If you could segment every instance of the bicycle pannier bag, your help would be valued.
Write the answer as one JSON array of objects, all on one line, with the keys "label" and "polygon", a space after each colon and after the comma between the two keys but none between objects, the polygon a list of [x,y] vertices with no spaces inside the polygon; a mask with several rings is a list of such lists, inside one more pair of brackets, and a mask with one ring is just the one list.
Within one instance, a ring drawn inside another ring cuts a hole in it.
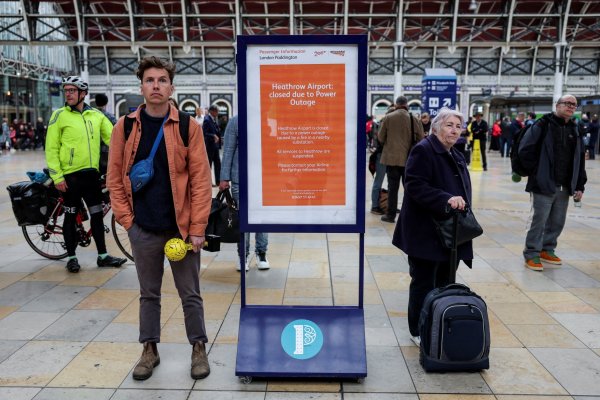
[{"label": "bicycle pannier bag", "polygon": [[7,187],[10,197],[14,214],[17,220],[19,226],[41,224],[45,224],[51,211],[49,207],[48,189],[43,185],[37,182],[26,181],[12,184]]}]

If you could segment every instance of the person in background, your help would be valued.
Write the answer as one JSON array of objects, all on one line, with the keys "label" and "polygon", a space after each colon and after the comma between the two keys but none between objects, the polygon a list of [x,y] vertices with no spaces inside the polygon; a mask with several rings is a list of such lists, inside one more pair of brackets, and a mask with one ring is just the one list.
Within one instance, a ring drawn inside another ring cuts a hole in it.
[{"label": "person in background", "polygon": [[[375,164],[375,170],[371,193],[371,213],[377,215],[385,215],[385,210],[381,206],[381,191],[386,172],[386,166],[381,163],[381,156],[383,149],[383,145],[379,142],[376,131],[373,135],[373,142],[375,146],[375,151],[374,151],[376,163]],[[385,115],[395,111],[395,107],[390,107]]]},{"label": "person in background", "polygon": [[367,115],[366,126],[366,138],[367,148],[369,149],[374,148],[373,139],[373,127],[374,123],[373,116],[371,115]]},{"label": "person in background", "polygon": [[38,117],[37,120],[35,130],[35,136],[34,145],[36,149],[40,147],[43,147],[45,142],[46,132],[47,127],[45,125],[42,117]]},{"label": "person in background", "polygon": [[[533,112],[531,112],[528,114],[527,121],[524,122],[524,125],[529,126],[534,124],[537,118],[536,114]],[[521,122],[523,122],[523,118],[521,118]],[[522,114],[521,112],[520,114]]]},{"label": "person in background", "polygon": [[502,121],[500,125],[501,130],[500,141],[500,151],[501,157],[509,157],[513,139],[512,125],[509,116],[505,116]]},{"label": "person in background", "polygon": [[490,145],[488,151],[499,151],[500,149],[500,144],[501,128],[500,124],[501,120],[499,119],[494,122],[494,123],[492,127],[492,132]]},{"label": "person in background", "polygon": [[[399,218],[395,228],[392,243],[407,255],[411,280],[409,288],[408,313],[408,324],[411,337],[416,346],[420,345],[418,323],[425,296],[435,288],[449,284],[451,266],[450,253],[437,234],[433,218],[442,219],[448,218],[447,210],[452,209],[463,210],[467,207],[472,207],[471,182],[467,166],[463,155],[453,147],[461,135],[464,118],[460,112],[442,107],[432,122],[432,134],[415,145],[408,158],[405,171],[405,192]],[[473,255],[472,240],[458,246],[458,260],[462,260],[470,266]]]},{"label": "person in background", "polygon": [[[221,179],[219,186],[219,190],[226,190],[231,187],[232,195],[239,206],[239,178],[238,137],[238,115],[232,117],[227,126],[225,131],[223,153],[223,157],[220,174]],[[267,270],[271,267],[267,258],[268,240],[268,233],[264,232],[255,232],[255,243],[256,265],[259,270]],[[245,255],[245,270],[248,271],[251,257],[249,257],[250,243],[250,233],[245,232],[245,251],[243,254],[238,241],[238,253],[240,256]],[[237,263],[237,270],[241,271],[240,263]]]},{"label": "person in background", "polygon": [[[8,123],[8,119],[3,117],[2,122],[1,128],[0,143],[0,150],[3,148],[7,150],[10,150],[10,127]],[[1,155],[1,150],[0,153]]]},{"label": "person in background", "polygon": [[106,107],[108,103],[108,98],[105,94],[101,93],[95,95],[95,100],[96,108],[100,110],[109,120],[113,126],[117,123],[117,120],[115,116],[111,113],[106,110]]},{"label": "person in background", "polygon": [[16,135],[16,144],[15,148],[16,148],[22,151],[25,151],[30,149],[32,141],[31,140],[31,136],[29,133],[25,124],[21,123],[18,128]]},{"label": "person in background", "polygon": [[426,136],[430,133],[431,125],[431,121],[429,113],[425,112],[423,112],[420,117],[421,122],[423,127],[424,135]]},{"label": "person in background", "polygon": [[523,166],[529,171],[534,171],[529,176],[525,190],[531,194],[532,214],[523,252],[526,267],[535,271],[543,271],[543,262],[556,265],[562,264],[562,260],[555,253],[558,238],[564,228],[570,195],[577,201],[581,201],[587,179],[585,167],[585,152],[581,135],[576,124],[571,119],[577,107],[577,98],[568,94],[560,97],[556,104],[556,111],[543,117],[548,123],[537,123],[527,130],[520,142],[518,154]]},{"label": "person in background", "polygon": [[596,143],[598,139],[598,136],[600,128],[598,116],[596,113],[592,117],[589,130],[589,137],[588,144],[586,147],[589,153],[589,159],[594,161],[595,157],[595,153]]},{"label": "person in background", "polygon": [[224,114],[219,116],[218,119],[219,128],[220,132],[225,132],[225,130],[228,124],[229,120],[228,116]]},{"label": "person in background", "polygon": [[413,144],[413,128],[415,138],[417,143],[424,138],[423,127],[419,120],[412,115],[408,110],[408,100],[405,96],[400,96],[396,99],[395,106],[395,110],[387,114],[382,123],[378,136],[378,140],[382,144],[383,148],[380,162],[386,166],[386,171],[388,183],[388,205],[387,214],[381,217],[382,221],[394,224],[398,205],[398,198],[400,183],[403,178],[406,161]]},{"label": "person in background", "polygon": [[[479,139],[480,143],[480,150],[483,169],[485,171],[487,171],[486,145],[488,132],[488,125],[486,121],[482,119],[483,114],[480,112],[476,112],[474,119],[470,125],[470,130],[474,141],[475,140]],[[472,152],[474,149],[472,146]]]},{"label": "person in background", "polygon": [[201,125],[203,124],[204,119],[204,115],[201,107],[196,107],[195,112],[195,118],[197,122]]},{"label": "person in background", "polygon": [[63,80],[62,86],[65,96],[65,106],[53,112],[48,126],[45,149],[47,163],[50,175],[56,188],[63,194],[65,215],[63,225],[63,232],[68,258],[66,269],[72,273],[76,273],[81,269],[76,256],[77,241],[76,222],[77,213],[83,198],[90,213],[91,229],[98,253],[96,263],[98,267],[119,267],[126,262],[126,259],[110,256],[106,249],[103,217],[102,196],[99,167],[101,142],[108,145],[111,137],[112,124],[100,111],[83,102],[89,89],[88,83],[77,76],[69,76]]},{"label": "person in background", "polygon": [[[513,121],[512,119],[511,126],[511,141],[517,134],[522,128],[526,126],[526,123],[524,122],[525,114],[521,112],[520,113],[519,112]],[[507,154],[510,156],[510,153]],[[530,126],[532,125],[527,125]]]},{"label": "person in background", "polygon": [[214,163],[215,188],[219,184],[220,180],[221,161],[220,159],[219,150],[221,146],[222,136],[217,120],[218,116],[218,107],[215,105],[211,105],[208,110],[208,112],[204,119],[202,127],[203,131],[205,144],[209,162],[212,169]]}]

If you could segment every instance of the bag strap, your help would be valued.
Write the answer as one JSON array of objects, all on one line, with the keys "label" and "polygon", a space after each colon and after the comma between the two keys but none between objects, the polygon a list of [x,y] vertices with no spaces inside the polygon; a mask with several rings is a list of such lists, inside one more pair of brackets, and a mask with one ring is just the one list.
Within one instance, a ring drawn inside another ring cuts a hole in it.
[{"label": "bag strap", "polygon": [[179,115],[179,132],[185,147],[188,147],[189,137],[189,130],[190,116],[191,115],[186,112],[180,110],[178,111]]},{"label": "bag strap", "polygon": [[412,140],[411,143],[411,147],[415,145],[417,143],[416,136],[414,129],[414,123],[413,116],[409,111],[409,115],[411,127],[411,135]]},{"label": "bag strap", "polygon": [[231,193],[229,189],[225,189],[218,192],[217,196],[216,194],[216,199],[220,202],[221,202],[225,201],[228,206],[237,209],[237,204]]},{"label": "bag strap", "polygon": [[132,117],[125,116],[124,123],[124,135],[125,141],[127,141],[129,137],[132,130],[133,124],[135,120],[135,118],[130,118]]},{"label": "bag strap", "polygon": [[155,155],[158,148],[160,142],[164,134],[164,125],[167,119],[168,119],[168,114],[164,119],[156,138],[150,153],[148,159],[153,159]]}]

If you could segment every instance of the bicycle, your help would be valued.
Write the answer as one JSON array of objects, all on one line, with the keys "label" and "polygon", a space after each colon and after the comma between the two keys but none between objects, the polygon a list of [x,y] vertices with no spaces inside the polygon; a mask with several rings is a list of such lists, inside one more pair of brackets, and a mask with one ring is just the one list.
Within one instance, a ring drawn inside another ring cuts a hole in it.
[{"label": "bicycle", "polygon": [[[64,241],[63,234],[64,211],[63,206],[64,200],[62,194],[51,185],[48,189],[49,191],[49,206],[52,210],[46,223],[45,224],[27,225],[22,226],[22,231],[29,246],[38,254],[48,259],[57,260],[67,257],[66,245]],[[91,228],[86,229],[83,223],[89,219],[87,211],[82,201],[76,216],[76,230],[78,238],[78,245],[82,247],[86,247],[90,245],[92,238]],[[111,215],[111,226],[114,240],[119,248],[126,256],[129,260],[133,261],[133,257],[131,248],[126,230],[117,222],[114,215]],[[111,208],[109,196],[103,188],[103,218],[110,212]],[[104,227],[105,233],[109,233],[110,229],[105,225]]]}]

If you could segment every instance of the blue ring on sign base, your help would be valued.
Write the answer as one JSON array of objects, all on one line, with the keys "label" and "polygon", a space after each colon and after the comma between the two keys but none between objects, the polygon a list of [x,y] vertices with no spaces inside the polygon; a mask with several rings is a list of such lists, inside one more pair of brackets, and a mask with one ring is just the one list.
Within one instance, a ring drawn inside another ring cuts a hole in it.
[{"label": "blue ring on sign base", "polygon": [[281,344],[283,349],[290,357],[302,360],[309,359],[317,355],[320,351],[323,345],[323,335],[319,326],[312,321],[303,319],[291,321],[283,330],[281,336]]}]

